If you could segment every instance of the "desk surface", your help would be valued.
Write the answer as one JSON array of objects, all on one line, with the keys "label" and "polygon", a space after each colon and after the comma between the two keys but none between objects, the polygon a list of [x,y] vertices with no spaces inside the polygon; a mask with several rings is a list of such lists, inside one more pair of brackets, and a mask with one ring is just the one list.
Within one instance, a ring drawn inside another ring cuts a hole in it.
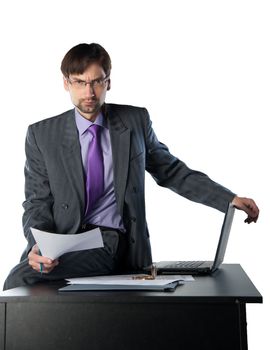
[{"label": "desk surface", "polygon": [[237,301],[244,303],[262,303],[262,297],[242,268],[239,264],[223,264],[220,269],[210,276],[195,276],[195,282],[188,282],[183,285],[178,286],[174,292],[155,292],[133,291],[101,291],[75,292],[62,294],[58,293],[58,288],[65,286],[65,281],[54,283],[39,284],[27,287],[20,287],[8,290],[0,293],[0,302],[15,302],[22,301],[26,302],[30,301],[41,302],[70,302],[87,300],[89,302],[117,302],[121,303],[130,302],[139,303],[144,302],[165,302],[178,302],[176,303],[187,302],[229,302],[229,303]]}]

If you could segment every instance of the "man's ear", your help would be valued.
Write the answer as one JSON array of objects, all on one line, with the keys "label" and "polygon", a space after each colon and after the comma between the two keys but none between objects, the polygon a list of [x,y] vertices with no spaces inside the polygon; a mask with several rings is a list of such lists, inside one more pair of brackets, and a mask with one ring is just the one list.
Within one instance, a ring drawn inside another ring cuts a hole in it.
[{"label": "man's ear", "polygon": [[108,80],[107,90],[108,92],[111,88],[111,79]]},{"label": "man's ear", "polygon": [[67,78],[63,76],[63,79],[64,87],[66,91],[69,91],[69,88]]}]

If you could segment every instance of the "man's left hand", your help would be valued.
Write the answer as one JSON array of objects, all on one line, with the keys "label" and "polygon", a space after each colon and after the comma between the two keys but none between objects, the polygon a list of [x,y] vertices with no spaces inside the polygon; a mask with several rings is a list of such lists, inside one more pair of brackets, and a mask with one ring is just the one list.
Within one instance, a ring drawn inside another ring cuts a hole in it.
[{"label": "man's left hand", "polygon": [[259,215],[259,209],[256,204],[254,200],[249,198],[235,196],[232,202],[233,205],[238,209],[242,210],[248,214],[248,216],[245,220],[245,223],[251,224],[249,223],[254,222],[256,223]]}]

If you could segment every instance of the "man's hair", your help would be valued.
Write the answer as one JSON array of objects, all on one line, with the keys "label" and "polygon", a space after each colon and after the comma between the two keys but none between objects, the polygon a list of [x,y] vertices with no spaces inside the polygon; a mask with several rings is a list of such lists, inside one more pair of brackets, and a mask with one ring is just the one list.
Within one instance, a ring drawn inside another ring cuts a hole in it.
[{"label": "man's hair", "polygon": [[83,43],[72,48],[67,52],[62,61],[61,66],[61,70],[64,76],[68,78],[70,74],[83,74],[88,67],[93,63],[98,63],[103,69],[107,77],[110,75],[111,67],[111,60],[109,55],[107,51],[100,45],[96,43],[87,44]]}]

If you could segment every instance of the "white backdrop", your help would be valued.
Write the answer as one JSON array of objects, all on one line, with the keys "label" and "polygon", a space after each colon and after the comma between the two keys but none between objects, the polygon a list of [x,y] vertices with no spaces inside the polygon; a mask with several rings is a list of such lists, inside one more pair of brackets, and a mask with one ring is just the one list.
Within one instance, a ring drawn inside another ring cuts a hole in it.
[{"label": "white backdrop", "polygon": [[[264,297],[264,305],[247,305],[249,348],[253,350],[269,348],[268,332],[265,322],[269,312],[268,270],[267,266],[269,217],[270,209],[268,198],[269,167],[267,154],[270,144],[268,135],[270,63],[269,37],[270,31],[270,7],[268,1],[229,0],[225,1],[172,1],[88,1],[11,1],[0,5],[1,65],[0,87],[2,111],[1,116],[1,207],[0,280],[2,284],[9,270],[17,263],[25,245],[21,224],[24,178],[23,174],[25,133],[29,124],[60,113],[72,107],[70,100],[62,86],[62,79],[59,67],[63,56],[74,45],[84,42],[98,42],[108,50],[112,59],[112,89],[107,96],[107,102],[146,106],[152,118],[154,128],[160,140],[169,146],[170,150],[191,167],[205,172],[213,179],[241,195],[254,198],[261,209],[260,219],[256,225],[244,225],[245,215],[237,210],[225,261],[231,263],[240,263]],[[146,180],[147,210],[154,260],[166,259],[213,258],[223,215],[217,211],[188,201],[165,189],[158,187],[148,174]],[[258,269],[264,263],[266,268]]]}]

